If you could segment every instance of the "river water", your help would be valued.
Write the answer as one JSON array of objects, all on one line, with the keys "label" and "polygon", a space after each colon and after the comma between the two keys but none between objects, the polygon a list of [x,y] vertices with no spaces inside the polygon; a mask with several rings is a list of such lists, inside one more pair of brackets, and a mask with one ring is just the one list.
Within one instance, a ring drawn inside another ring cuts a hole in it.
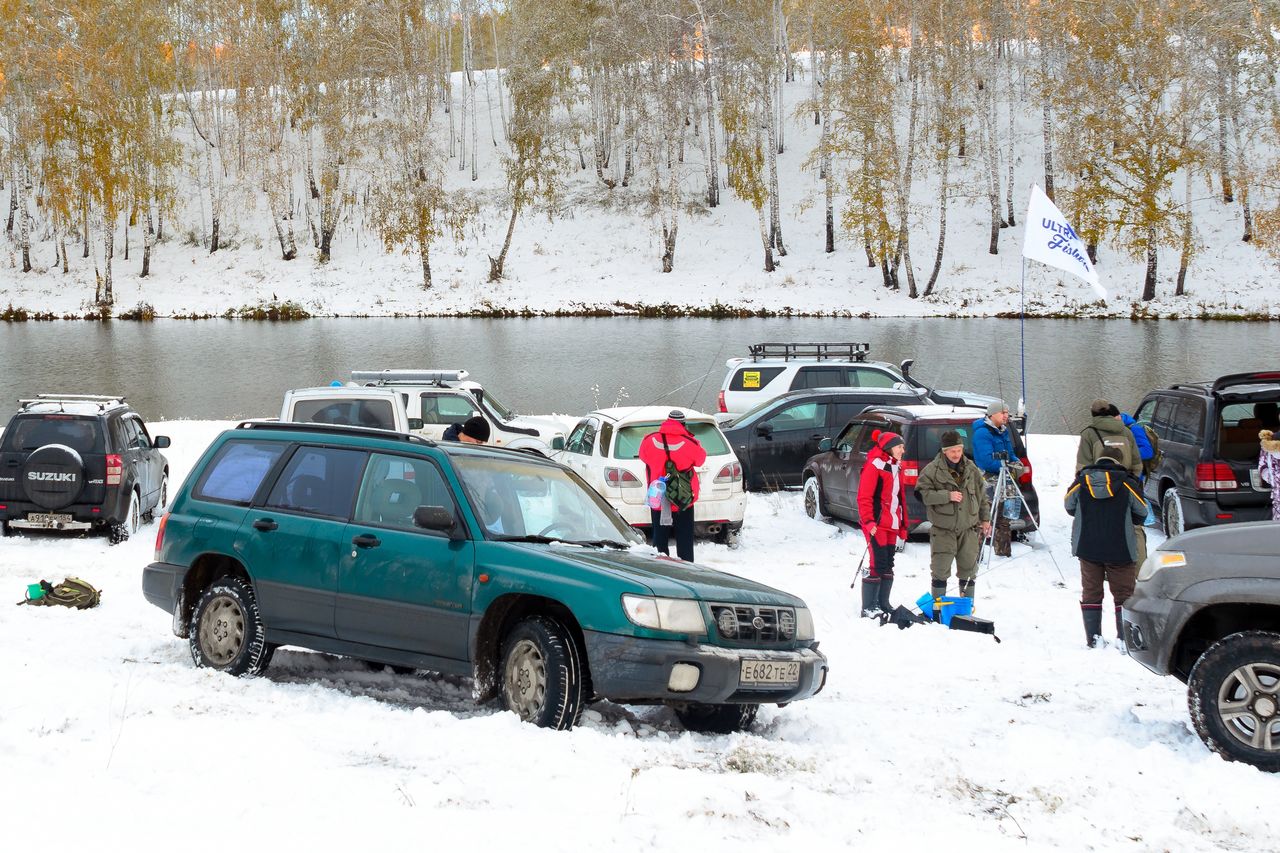
[{"label": "river water", "polygon": [[[226,320],[130,322],[40,322],[0,324],[0,412],[7,418],[18,398],[43,392],[123,393],[147,419],[225,419],[277,415],[284,390],[348,379],[350,369],[409,368],[464,368],[500,400],[520,412],[577,414],[610,405],[681,404],[713,410],[729,357],[744,355],[748,344],[765,341],[866,341],[875,360],[917,359],[913,374],[934,387],[994,394],[1016,402],[1021,386],[1020,321],[995,319],[683,319],[590,318],[434,319],[314,319],[290,324]],[[1148,389],[1248,370],[1280,368],[1280,322],[1232,323],[1195,321],[1027,320],[1025,366],[1030,430],[1048,433],[1076,432],[1088,418],[1089,401],[1101,395],[1130,411]]]}]

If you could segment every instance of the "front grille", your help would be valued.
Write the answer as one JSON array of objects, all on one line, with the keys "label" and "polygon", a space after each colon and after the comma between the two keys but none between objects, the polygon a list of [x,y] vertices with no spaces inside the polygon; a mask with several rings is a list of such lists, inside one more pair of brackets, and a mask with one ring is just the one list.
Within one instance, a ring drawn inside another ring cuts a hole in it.
[{"label": "front grille", "polygon": [[710,607],[718,636],[725,641],[736,644],[768,644],[792,641],[795,636],[796,619],[794,608],[727,604],[711,604]]}]

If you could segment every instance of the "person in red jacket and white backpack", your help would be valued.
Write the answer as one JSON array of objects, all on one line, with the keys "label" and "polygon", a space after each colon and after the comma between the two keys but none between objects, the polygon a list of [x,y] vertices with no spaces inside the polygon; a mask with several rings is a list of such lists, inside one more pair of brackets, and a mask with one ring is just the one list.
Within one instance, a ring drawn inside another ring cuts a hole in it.
[{"label": "person in red jacket and white backpack", "polygon": [[[677,556],[682,560],[692,562],[694,558],[694,504],[697,500],[700,486],[696,467],[705,464],[707,452],[689,430],[685,422],[685,412],[674,408],[656,432],[649,434],[642,440],[638,456],[647,468],[647,483],[668,475],[668,461],[683,481],[681,487],[669,481],[661,509],[651,509],[654,548],[664,554],[668,554],[669,529],[676,540]],[[687,487],[689,494],[679,496],[678,492]]]},{"label": "person in red jacket and white backpack", "polygon": [[895,433],[877,430],[872,433],[873,444],[860,475],[858,498],[858,511],[861,528],[867,540],[870,563],[869,572],[862,580],[862,617],[874,617],[891,612],[890,595],[894,580],[894,560],[897,542],[907,538],[909,526],[906,510],[906,492],[902,479],[900,462],[905,449],[903,438]]}]

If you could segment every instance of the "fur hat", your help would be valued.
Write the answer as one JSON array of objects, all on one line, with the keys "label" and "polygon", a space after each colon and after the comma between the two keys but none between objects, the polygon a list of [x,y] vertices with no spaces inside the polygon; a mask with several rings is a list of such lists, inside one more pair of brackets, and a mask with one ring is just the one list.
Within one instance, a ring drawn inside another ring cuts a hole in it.
[{"label": "fur hat", "polygon": [[1259,432],[1259,437],[1262,450],[1275,454],[1280,454],[1280,439],[1276,438],[1273,431],[1264,429]]},{"label": "fur hat", "polygon": [[963,446],[963,441],[958,431],[952,430],[947,430],[942,433],[941,438],[940,446],[942,450],[958,446]]}]

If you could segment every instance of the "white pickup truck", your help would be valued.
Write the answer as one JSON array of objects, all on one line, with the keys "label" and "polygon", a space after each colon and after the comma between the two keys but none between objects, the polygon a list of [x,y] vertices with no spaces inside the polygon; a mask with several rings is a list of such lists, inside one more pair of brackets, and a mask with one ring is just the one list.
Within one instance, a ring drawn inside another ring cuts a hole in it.
[{"label": "white pickup truck", "polygon": [[342,385],[289,390],[285,394],[280,416],[281,421],[324,423],[371,427],[415,434],[440,441],[449,425],[463,422],[473,416],[485,417],[491,428],[490,444],[515,449],[534,449],[545,454],[563,448],[567,432],[576,422],[575,418],[521,416],[504,406],[477,383],[469,380],[466,370],[398,370],[352,371],[352,381]]}]

